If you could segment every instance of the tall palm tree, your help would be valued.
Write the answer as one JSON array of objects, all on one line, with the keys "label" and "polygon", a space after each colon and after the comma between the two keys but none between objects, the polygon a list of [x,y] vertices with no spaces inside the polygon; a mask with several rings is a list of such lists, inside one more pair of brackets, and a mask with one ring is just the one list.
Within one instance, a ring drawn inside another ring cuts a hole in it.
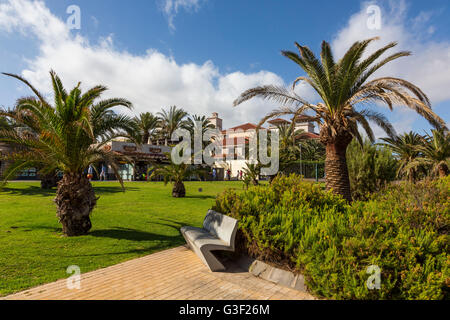
[{"label": "tall palm tree", "polygon": [[420,155],[419,146],[423,145],[423,137],[416,133],[411,131],[411,132],[403,134],[398,136],[388,138],[384,138],[380,139],[385,142],[379,144],[389,148],[394,154],[398,159],[398,166],[397,175],[399,178],[406,177],[410,181],[414,183],[417,179],[419,172],[419,166],[411,166],[410,164],[414,162]]},{"label": "tall palm tree", "polygon": [[158,113],[160,120],[160,126],[165,137],[165,145],[167,146],[170,139],[172,135],[175,131],[181,127],[188,113],[182,109],[178,108],[175,106],[171,106],[169,111],[163,110]]},{"label": "tall palm tree", "polygon": [[176,198],[183,198],[186,194],[186,190],[183,181],[184,181],[192,177],[197,177],[199,178],[206,175],[206,171],[202,169],[186,163],[176,164],[172,162],[170,153],[165,154],[171,163],[167,165],[155,165],[148,170],[150,174],[150,179],[157,176],[163,176],[165,185],[169,183],[169,182],[173,183],[172,196]]},{"label": "tall palm tree", "polygon": [[135,140],[141,142],[139,143],[146,144],[151,143],[151,139],[150,139],[153,134],[155,129],[158,128],[159,122],[158,117],[149,112],[145,112],[147,113],[142,113],[137,117],[133,119],[136,126]]},{"label": "tall palm tree", "polygon": [[194,151],[194,140],[196,133],[201,135],[202,146],[202,150],[211,142],[207,141],[203,141],[203,137],[208,130],[216,128],[211,122],[210,122],[206,116],[192,115],[185,121],[181,124],[181,128],[188,130],[190,133],[192,141],[192,145],[191,147]]},{"label": "tall palm tree", "polygon": [[132,109],[132,103],[124,99],[116,98],[95,102],[107,88],[103,86],[96,86],[82,94],[79,84],[69,92],[65,90],[59,77],[52,70],[50,74],[54,93],[54,104],[52,105],[26,80],[20,76],[4,73],[23,82],[33,91],[36,97],[18,99],[16,108],[17,112],[15,117],[16,121],[32,129],[34,134],[26,135],[19,134],[15,131],[0,131],[0,141],[19,146],[19,150],[9,155],[9,159],[12,163],[5,174],[5,181],[13,177],[19,170],[29,167],[40,167],[44,174],[59,168],[63,173],[63,178],[58,184],[55,201],[57,208],[57,215],[62,226],[63,233],[68,236],[77,236],[86,234],[91,228],[90,214],[95,206],[97,199],[91,185],[84,172],[89,165],[100,162],[105,162],[110,164],[122,185],[122,181],[118,173],[118,167],[114,154],[105,147],[106,143],[119,136],[127,136],[125,132],[133,128],[132,119],[123,115],[118,115],[111,110],[115,107],[122,106]]},{"label": "tall palm tree", "polygon": [[445,177],[449,175],[450,151],[450,134],[442,129],[440,130],[432,130],[432,135],[426,135],[423,139],[423,144],[417,146],[416,149],[422,154],[408,165],[413,168],[423,166],[430,167],[431,171],[430,173],[434,176]]},{"label": "tall palm tree", "polygon": [[[346,159],[346,149],[355,136],[361,144],[361,137],[358,131],[358,125],[362,126],[370,139],[374,141],[374,135],[369,124],[369,120],[374,122],[386,131],[389,137],[395,135],[394,129],[385,116],[369,108],[370,106],[377,107],[379,103],[384,103],[392,110],[394,105],[404,105],[414,110],[426,119],[435,127],[445,127],[445,122],[432,111],[430,102],[426,95],[417,87],[408,81],[392,77],[385,77],[369,80],[374,73],[388,63],[401,57],[409,56],[411,52],[399,52],[382,59],[378,60],[385,52],[398,44],[394,42],[377,50],[366,58],[362,58],[369,44],[377,38],[355,42],[339,61],[335,61],[329,43],[323,41],[320,60],[314,54],[308,47],[295,44],[300,54],[288,51],[282,51],[283,55],[298,65],[307,74],[297,78],[294,82],[292,90],[272,85],[257,87],[246,91],[234,102],[235,106],[255,97],[260,97],[282,104],[281,108],[272,112],[262,119],[260,125],[269,119],[290,114],[296,117],[304,113],[306,121],[316,122],[320,129],[320,140],[326,147],[326,187],[341,195],[351,202],[350,184]],[[321,102],[312,104],[294,92],[296,85],[302,81],[311,86],[320,97]]]}]

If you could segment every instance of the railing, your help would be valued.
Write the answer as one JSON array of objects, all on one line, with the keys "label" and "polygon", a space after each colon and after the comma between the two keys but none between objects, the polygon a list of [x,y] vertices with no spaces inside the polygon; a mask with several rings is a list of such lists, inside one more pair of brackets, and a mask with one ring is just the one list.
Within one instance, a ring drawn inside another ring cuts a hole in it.
[{"label": "railing", "polygon": [[325,178],[325,162],[321,161],[296,161],[289,164],[283,171],[286,175],[287,174],[295,173],[303,176],[307,179],[314,179],[318,181]]}]

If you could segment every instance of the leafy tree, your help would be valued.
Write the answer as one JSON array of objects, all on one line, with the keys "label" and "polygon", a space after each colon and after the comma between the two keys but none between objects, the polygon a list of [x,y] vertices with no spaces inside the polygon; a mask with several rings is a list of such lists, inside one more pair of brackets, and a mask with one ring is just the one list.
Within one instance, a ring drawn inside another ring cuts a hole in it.
[{"label": "leafy tree", "polygon": [[391,151],[385,147],[372,144],[367,138],[362,146],[355,140],[350,144],[347,153],[347,158],[353,199],[365,200],[369,194],[373,193],[380,190],[390,182],[396,180],[397,162]]},{"label": "leafy tree", "polygon": [[[432,111],[429,99],[418,87],[405,80],[392,77],[383,77],[370,80],[372,75],[386,64],[399,58],[409,56],[411,52],[399,52],[379,60],[385,52],[398,44],[394,42],[363,58],[369,44],[378,38],[373,38],[367,40],[355,42],[340,60],[336,61],[333,56],[329,43],[323,41],[320,59],[318,59],[308,47],[295,44],[300,54],[288,51],[282,51],[283,55],[298,65],[307,74],[297,78],[294,82],[292,90],[285,88],[271,85],[257,87],[246,91],[234,102],[235,106],[255,97],[260,97],[282,104],[281,108],[273,111],[263,118],[260,125],[270,119],[284,115],[291,115],[295,117],[304,114],[306,121],[316,122],[320,128],[320,140],[326,147],[326,187],[341,195],[351,202],[351,193],[346,156],[347,147],[355,136],[361,144],[362,139],[358,131],[358,124],[364,129],[370,139],[374,142],[374,135],[369,124],[369,120],[374,122],[387,132],[388,136],[395,136],[395,130],[384,115],[366,107],[378,107],[380,103],[386,104],[392,111],[394,105],[405,105],[418,113],[426,119],[435,127],[445,127],[445,122]],[[304,82],[312,87],[321,98],[321,102],[314,105],[295,93],[294,89],[299,82]],[[313,114],[307,116],[306,111]]]},{"label": "leafy tree", "polygon": [[85,235],[91,228],[90,215],[97,201],[94,191],[84,172],[89,165],[101,162],[110,163],[118,179],[122,183],[117,171],[118,167],[114,153],[104,148],[106,143],[117,137],[126,135],[125,131],[133,130],[132,119],[124,115],[119,115],[113,112],[112,107],[121,106],[132,108],[132,103],[124,99],[114,98],[101,101],[96,101],[107,88],[101,85],[93,87],[83,94],[80,89],[80,83],[68,93],[64,87],[60,79],[52,70],[50,74],[53,87],[54,102],[53,106],[26,80],[19,76],[11,74],[4,74],[19,80],[27,85],[34,93],[35,97],[23,98],[18,100],[14,119],[19,123],[31,129],[34,134],[20,134],[16,131],[0,131],[0,140],[20,147],[18,151],[12,153],[7,158],[12,161],[5,174],[5,181],[15,176],[18,171],[30,167],[40,167],[43,173],[48,173],[58,169],[63,172],[63,178],[58,184],[55,201],[57,208],[57,215],[62,226],[63,233],[68,236],[74,236]]}]

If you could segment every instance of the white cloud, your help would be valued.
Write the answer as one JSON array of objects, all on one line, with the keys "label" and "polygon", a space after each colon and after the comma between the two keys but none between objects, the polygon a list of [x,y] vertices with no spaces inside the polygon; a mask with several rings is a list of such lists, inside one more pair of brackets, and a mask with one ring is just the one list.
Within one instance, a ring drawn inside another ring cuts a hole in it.
[{"label": "white cloud", "polygon": [[273,104],[256,99],[248,102],[237,108],[232,108],[232,102],[244,91],[254,86],[273,84],[284,85],[283,79],[272,72],[263,71],[247,74],[240,72],[222,74],[212,61],[207,61],[203,64],[179,64],[174,59],[150,48],[145,55],[136,55],[115,49],[112,35],[99,40],[97,44],[91,44],[85,37],[72,35],[66,28],[65,23],[50,12],[42,2],[33,2],[25,0],[12,0],[0,6],[0,28],[12,32],[19,30],[28,36],[34,36],[40,40],[40,54],[27,62],[28,66],[21,74],[46,95],[51,93],[49,70],[54,69],[62,79],[66,87],[74,87],[80,80],[84,89],[99,84],[106,85],[109,89],[104,97],[123,97],[132,101],[135,107],[134,113],[150,111],[156,113],[163,107],[174,105],[181,107],[192,113],[207,115],[217,111],[224,120],[224,126],[228,127],[247,122],[258,122],[262,116],[274,108]]},{"label": "white cloud", "polygon": [[162,4],[161,9],[166,16],[168,21],[169,27],[174,32],[176,28],[174,22],[176,16],[181,9],[188,11],[196,11],[200,8],[201,2],[206,0],[163,0]]},{"label": "white cloud", "polygon": [[355,41],[378,36],[382,39],[373,43],[370,48],[375,49],[393,41],[398,41],[398,46],[390,51],[412,51],[413,55],[409,57],[401,58],[384,66],[375,76],[377,77],[389,75],[403,78],[419,86],[430,98],[436,104],[450,99],[450,53],[450,42],[446,41],[438,42],[431,39],[436,27],[431,24],[434,12],[422,12],[416,17],[408,20],[407,13],[408,8],[405,1],[389,1],[389,6],[382,7],[382,26],[380,30],[369,30],[366,23],[369,16],[366,12],[367,5],[377,2],[364,3],[360,12],[351,17],[347,25],[337,33],[332,45],[337,57],[341,57],[345,52]]}]

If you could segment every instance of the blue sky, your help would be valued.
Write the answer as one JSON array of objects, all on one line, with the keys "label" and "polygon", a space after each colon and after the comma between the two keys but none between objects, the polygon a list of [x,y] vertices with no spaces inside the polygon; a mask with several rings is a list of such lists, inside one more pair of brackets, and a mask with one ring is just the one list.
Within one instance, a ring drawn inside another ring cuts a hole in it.
[{"label": "blue sky", "polygon": [[[81,80],[86,87],[99,83],[108,85],[110,95],[126,97],[135,104],[135,112],[158,112],[162,107],[175,104],[193,113],[209,114],[216,111],[223,116],[226,128],[244,122],[255,122],[276,106],[258,99],[234,109],[230,105],[240,92],[256,85],[269,84],[289,85],[301,72],[296,65],[280,55],[282,49],[294,50],[293,41],[307,45],[317,52],[322,40],[330,41],[338,56],[354,41],[377,35],[382,39],[374,48],[388,41],[399,40],[399,49],[413,51],[414,55],[386,69],[382,75],[401,76],[417,84],[427,92],[433,101],[435,111],[449,123],[450,91],[450,8],[447,0],[411,1],[379,1],[365,2],[353,0],[340,1],[339,5],[334,1],[238,0],[144,0],[122,1],[48,0],[44,2],[0,0],[0,70],[24,75],[43,92],[50,92],[47,72],[52,67],[58,72],[68,87]],[[429,129],[428,124],[411,112],[401,109],[393,113],[386,112],[400,131]],[[9,106],[19,97],[31,93],[11,79],[2,76],[0,80],[0,104]],[[364,22],[369,18],[365,8],[372,3],[378,5],[382,11],[382,26],[380,30],[369,30]],[[69,5],[78,5],[81,11],[81,30],[63,30],[68,16],[66,10]],[[301,87],[299,92],[313,101],[316,97],[307,87]]]}]

